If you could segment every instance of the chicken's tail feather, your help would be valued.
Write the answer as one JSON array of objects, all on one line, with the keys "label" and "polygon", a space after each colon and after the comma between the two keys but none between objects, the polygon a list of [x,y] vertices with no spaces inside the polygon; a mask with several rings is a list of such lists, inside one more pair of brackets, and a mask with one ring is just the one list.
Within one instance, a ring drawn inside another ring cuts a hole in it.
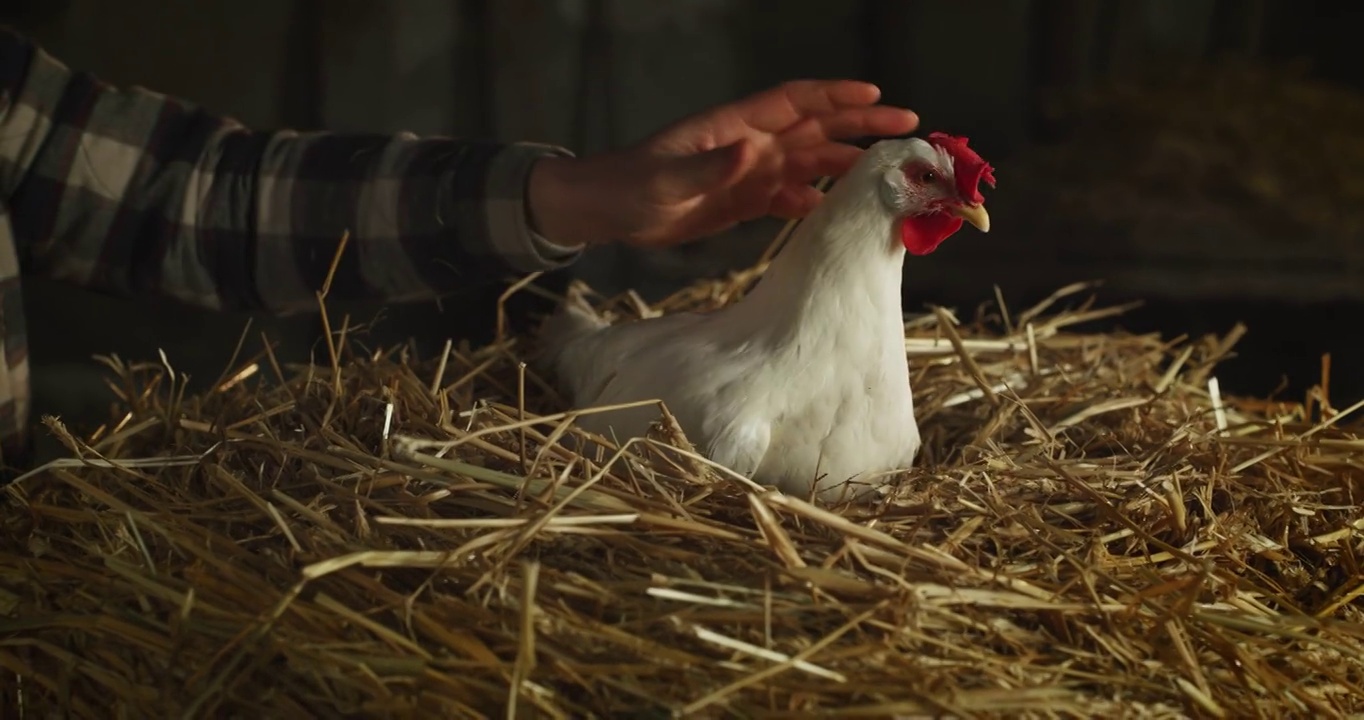
[{"label": "chicken's tail feather", "polygon": [[586,337],[608,326],[609,322],[595,311],[588,299],[589,288],[580,281],[574,280],[569,284],[564,301],[544,320],[539,331],[535,350],[531,358],[532,364],[543,374],[556,377],[560,388],[568,387],[575,372],[571,347],[576,340]]}]

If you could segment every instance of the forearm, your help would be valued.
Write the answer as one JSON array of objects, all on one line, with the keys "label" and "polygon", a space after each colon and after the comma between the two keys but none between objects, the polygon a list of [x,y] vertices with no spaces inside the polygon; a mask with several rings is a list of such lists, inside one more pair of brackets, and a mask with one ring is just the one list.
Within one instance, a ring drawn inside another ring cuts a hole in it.
[{"label": "forearm", "polygon": [[[576,258],[576,250],[550,244],[532,230],[525,198],[528,176],[535,161],[553,151],[549,148],[396,136],[318,135],[273,138],[260,156],[257,187],[249,195],[209,200],[207,205],[229,211],[251,205],[257,221],[253,232],[242,238],[255,276],[251,283],[263,306],[279,311],[315,306],[314,292],[322,286],[344,232],[350,236],[330,289],[334,299],[398,302],[429,299],[472,284],[497,280],[510,274],[557,268]],[[236,193],[229,183],[221,192]]]},{"label": "forearm", "polygon": [[8,99],[0,114],[0,190],[7,202],[25,269],[110,292],[163,295],[210,308],[265,308],[282,313],[312,307],[344,231],[351,235],[331,290],[336,298],[399,301],[436,297],[465,284],[511,273],[554,268],[572,260],[576,251],[545,242],[531,231],[525,197],[533,161],[558,150],[528,145],[501,145],[407,136],[257,133],[176,100],[140,90],[120,90],[68,70],[16,36],[0,34],[0,76]]},{"label": "forearm", "polygon": [[529,177],[526,195],[534,231],[548,239],[552,247],[583,247],[624,239],[630,232],[623,225],[619,206],[622,196],[613,186],[621,175],[611,166],[615,159],[609,155],[599,155],[590,159],[562,157],[547,157],[536,163]]}]

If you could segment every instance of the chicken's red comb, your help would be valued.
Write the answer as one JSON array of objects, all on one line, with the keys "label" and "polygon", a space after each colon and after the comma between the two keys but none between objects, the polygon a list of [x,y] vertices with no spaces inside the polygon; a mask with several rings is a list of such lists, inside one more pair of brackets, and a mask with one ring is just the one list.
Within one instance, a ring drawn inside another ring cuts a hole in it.
[{"label": "chicken's red comb", "polygon": [[993,173],[993,168],[974,151],[968,147],[968,138],[952,136],[941,132],[935,132],[928,135],[927,142],[947,151],[953,158],[954,172],[958,194],[962,199],[975,204],[981,203],[984,199],[979,190],[978,185],[983,179],[992,189],[996,182]]}]

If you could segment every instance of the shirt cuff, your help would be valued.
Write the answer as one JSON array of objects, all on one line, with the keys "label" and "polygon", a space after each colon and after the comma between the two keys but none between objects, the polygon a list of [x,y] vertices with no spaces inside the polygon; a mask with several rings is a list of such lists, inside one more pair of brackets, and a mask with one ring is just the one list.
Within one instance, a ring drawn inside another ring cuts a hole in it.
[{"label": "shirt cuff", "polygon": [[547,156],[574,157],[571,152],[561,147],[531,143],[508,144],[491,162],[486,178],[487,226],[492,249],[520,273],[553,270],[572,264],[582,253],[584,247],[564,247],[551,242],[532,229],[527,201],[530,172],[535,162]]}]

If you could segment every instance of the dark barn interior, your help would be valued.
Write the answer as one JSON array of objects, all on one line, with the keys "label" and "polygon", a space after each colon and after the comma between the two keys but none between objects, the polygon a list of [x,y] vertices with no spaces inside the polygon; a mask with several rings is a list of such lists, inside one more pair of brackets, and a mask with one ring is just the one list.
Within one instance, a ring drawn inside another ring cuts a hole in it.
[{"label": "dark barn interior", "polygon": [[[553,4],[522,0],[438,2],[201,2],[44,0],[4,3],[4,20],[30,33],[64,61],[115,83],[140,85],[192,100],[263,129],[396,130],[556,142],[581,153],[631,142],[676,117],[795,76],[849,76],[877,81],[890,101],[919,111],[925,127],[968,135],[1002,170],[992,201],[998,221],[989,237],[958,238],[933,256],[906,264],[908,308],[933,302],[968,309],[991,298],[996,284],[1010,305],[1023,306],[1072,281],[1102,279],[1101,300],[1144,302],[1120,321],[1128,330],[1183,334],[1224,333],[1239,321],[1250,327],[1221,378],[1228,392],[1300,399],[1320,378],[1322,355],[1330,353],[1335,404],[1364,394],[1359,316],[1364,296],[1364,219],[1360,214],[1364,66],[1354,31],[1364,10],[1347,2],[998,0],[968,6],[901,0],[784,4],[778,14],[753,1],[681,0],[646,5],[602,0]],[[95,353],[147,360],[161,347],[176,367],[200,379],[214,378],[242,332],[246,318],[218,316],[150,301],[105,298],[37,281],[28,283],[39,410],[101,419],[105,404]],[[652,298],[693,278],[743,266],[755,258],[779,225],[761,220],[705,243],[670,252],[600,251],[576,269],[596,286],[610,291],[630,284]],[[489,333],[492,315],[481,310],[501,289],[490,286],[432,307],[386,307],[372,341],[387,345],[413,337],[424,347],[439,347],[445,337]],[[290,357],[306,357],[319,328],[315,318],[255,319],[251,333],[268,332]],[[358,318],[372,318],[381,308],[347,308]]]},{"label": "dark barn interior", "polygon": [[[785,0],[0,0],[0,16],[71,67],[187,100],[260,129],[396,132],[548,142],[585,154],[627,145],[678,118],[797,77],[869,79],[922,118],[922,130],[965,136],[996,169],[986,235],[968,228],[904,267],[905,347],[894,300],[896,271],[871,242],[896,226],[909,252],[915,224],[981,217],[966,186],[929,185],[982,167],[954,145],[935,174],[928,145],[900,142],[892,163],[858,173],[830,222],[799,238],[774,292],[707,317],[571,346],[556,390],[526,369],[526,340],[490,344],[507,278],[492,277],[436,304],[340,306],[286,318],[200,311],[158,298],[111,297],[24,277],[40,466],[0,488],[0,718],[19,717],[1364,717],[1364,422],[1364,43],[1364,5],[1335,0]],[[606,245],[543,283],[554,290],[576,276],[607,296],[632,289],[650,301],[703,287],[666,308],[712,310],[734,298],[783,223],[766,218],[667,252]],[[661,388],[684,412],[632,415],[636,436],[610,445],[563,396],[619,397]],[[1099,305],[1134,304],[1132,311],[1071,328],[1082,293],[1027,325],[969,321],[1024,310],[1064,287],[1092,280]],[[832,476],[888,484],[867,504],[825,502],[817,486]],[[549,301],[521,292],[509,309],[524,330]],[[830,257],[875,278],[859,286],[829,280]],[[1215,340],[1247,330],[1225,363]],[[459,219],[515,205],[500,196]],[[621,172],[644,187],[668,172]],[[398,182],[367,195],[400,198]],[[640,302],[615,317],[661,310]],[[144,365],[106,367],[107,354]],[[266,341],[282,364],[260,360]]]}]

